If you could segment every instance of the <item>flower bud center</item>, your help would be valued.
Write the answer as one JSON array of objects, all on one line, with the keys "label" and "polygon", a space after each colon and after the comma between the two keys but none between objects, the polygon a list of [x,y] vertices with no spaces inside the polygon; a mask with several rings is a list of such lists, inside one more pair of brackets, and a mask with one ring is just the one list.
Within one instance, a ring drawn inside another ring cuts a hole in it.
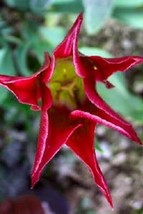
[{"label": "flower bud center", "polygon": [[72,58],[70,57],[67,58],[63,59],[57,59],[55,69],[52,77],[48,84],[48,86],[50,89],[52,94],[53,100],[53,104],[57,106],[65,106],[70,109],[72,110],[77,108],[78,106],[79,105],[83,103],[85,99],[85,95],[84,90],[82,79],[76,75],[74,66],[72,62]]}]

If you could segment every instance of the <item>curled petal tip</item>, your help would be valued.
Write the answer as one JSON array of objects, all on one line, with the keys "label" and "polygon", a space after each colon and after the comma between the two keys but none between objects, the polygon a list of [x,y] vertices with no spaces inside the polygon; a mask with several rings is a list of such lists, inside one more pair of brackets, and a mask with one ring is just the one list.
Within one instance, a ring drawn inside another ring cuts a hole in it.
[{"label": "curled petal tip", "polygon": [[37,173],[32,173],[31,180],[31,189],[33,189],[36,184],[39,180],[39,175],[35,174]]},{"label": "curled petal tip", "polygon": [[31,189],[33,189],[35,185],[35,183],[31,177]]},{"label": "curled petal tip", "polygon": [[[106,198],[108,203],[109,203],[110,207],[113,208],[113,204],[112,197],[108,188],[108,187],[105,189],[104,189],[103,193],[105,197]],[[101,187],[100,189],[102,190]]]},{"label": "curled petal tip", "polygon": [[37,182],[31,181],[31,190],[34,189],[35,186]]},{"label": "curled petal tip", "polygon": [[78,17],[78,19],[84,20],[83,19],[83,13],[81,12]]},{"label": "curled petal tip", "polygon": [[139,144],[142,146],[143,146],[143,142],[139,140]]},{"label": "curled petal tip", "polygon": [[143,146],[143,142],[138,139],[137,144],[138,142],[138,144]]},{"label": "curled petal tip", "polygon": [[30,189],[33,190],[34,186],[32,185]]},{"label": "curled petal tip", "polygon": [[132,138],[131,139],[136,143],[140,145],[143,145],[143,143],[139,138],[136,133],[133,133]]},{"label": "curled petal tip", "polygon": [[108,90],[109,89],[115,88],[114,87],[114,85],[108,81],[106,80],[103,81],[103,82]]},{"label": "curled petal tip", "polygon": [[113,202],[111,197],[110,195],[110,200],[108,200],[109,203],[112,209],[113,211],[114,209],[114,207]]}]

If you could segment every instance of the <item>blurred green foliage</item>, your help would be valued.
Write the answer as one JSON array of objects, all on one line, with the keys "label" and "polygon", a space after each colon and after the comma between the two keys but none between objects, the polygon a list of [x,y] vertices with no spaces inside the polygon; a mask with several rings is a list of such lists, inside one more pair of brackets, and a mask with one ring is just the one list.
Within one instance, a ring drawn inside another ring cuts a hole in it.
[{"label": "blurred green foliage", "polygon": [[93,205],[90,199],[86,197],[84,197],[84,199],[83,197],[79,203],[79,205],[75,211],[75,214],[82,214],[80,213],[87,214],[96,214],[96,212],[92,209]]}]

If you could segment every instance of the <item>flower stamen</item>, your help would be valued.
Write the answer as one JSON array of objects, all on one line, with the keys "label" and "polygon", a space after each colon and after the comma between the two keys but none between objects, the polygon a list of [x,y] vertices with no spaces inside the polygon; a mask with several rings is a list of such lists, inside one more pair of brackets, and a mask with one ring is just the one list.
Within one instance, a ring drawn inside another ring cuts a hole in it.
[{"label": "flower stamen", "polygon": [[57,59],[55,68],[54,73],[49,83],[48,82],[48,86],[50,89],[52,94],[53,100],[53,105],[60,106],[65,106],[69,109],[71,110],[77,108],[77,106],[85,100],[85,97],[83,83],[81,78],[76,75],[74,66],[72,62],[72,58],[70,57],[63,59]]}]

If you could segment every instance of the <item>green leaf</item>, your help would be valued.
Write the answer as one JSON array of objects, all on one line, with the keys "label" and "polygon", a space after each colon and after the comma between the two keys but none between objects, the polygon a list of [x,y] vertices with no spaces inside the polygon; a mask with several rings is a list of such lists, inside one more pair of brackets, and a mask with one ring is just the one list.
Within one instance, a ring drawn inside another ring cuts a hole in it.
[{"label": "green leaf", "polygon": [[72,0],[74,1],[69,1],[61,2],[63,3],[58,2],[54,4],[52,4],[51,11],[55,12],[66,13],[81,13],[79,12],[83,11],[83,7],[82,2],[81,0]]},{"label": "green leaf", "polygon": [[15,6],[15,0],[5,0],[8,6],[13,7]]},{"label": "green leaf", "polygon": [[143,8],[136,9],[132,9],[128,8],[121,9],[117,8],[119,9],[115,9],[113,14],[113,18],[114,17],[120,21],[126,24],[136,28],[141,28],[142,30],[143,26]]},{"label": "green leaf", "polygon": [[30,75],[30,71],[27,65],[27,60],[28,52],[30,48],[31,44],[29,43],[22,43],[24,44],[20,44],[16,50],[15,57],[17,65],[19,71],[22,75],[26,76]]},{"label": "green leaf", "polygon": [[63,39],[65,35],[65,33],[66,33],[64,28],[60,27],[51,27],[49,28],[45,27],[41,27],[40,29],[40,33],[42,38],[49,43],[54,47],[56,47]]},{"label": "green leaf", "polygon": [[4,100],[7,98],[8,94],[8,90],[6,88],[2,88],[0,85],[0,105],[3,104]]},{"label": "green leaf", "polygon": [[143,102],[139,97],[135,96],[128,92],[127,88],[125,87],[125,83],[122,72],[117,74],[113,75],[109,80],[115,87],[111,89],[107,89],[103,84],[98,84],[97,88],[99,93],[107,103],[111,106],[118,112],[122,115],[126,117],[128,117],[134,121],[136,121],[143,124]]},{"label": "green leaf", "polygon": [[1,74],[10,75],[14,75],[16,72],[15,67],[13,61],[11,50],[7,47],[6,46],[1,49],[0,50],[0,72]]},{"label": "green leaf", "polygon": [[94,55],[105,57],[108,57],[106,58],[111,57],[111,54],[103,49],[99,48],[90,47],[86,47],[82,46],[84,47],[79,48],[80,52],[84,54],[85,55],[91,56]]},{"label": "green leaf", "polygon": [[[14,64],[12,59],[12,55],[10,49],[7,47],[2,47],[4,48],[0,49],[0,73],[6,75],[14,75],[15,73],[15,69]],[[4,88],[0,87],[0,104],[2,104],[2,103],[6,98],[8,94],[8,91]]]},{"label": "green leaf", "polygon": [[42,40],[38,40],[40,41],[38,42],[33,43],[33,49],[35,53],[37,58],[39,59],[37,60],[41,63],[39,64],[43,63],[43,59],[44,55],[45,52],[52,53],[53,49],[52,45],[51,47],[50,44],[46,41]]},{"label": "green leaf", "polygon": [[143,6],[143,0],[128,0],[130,1],[124,0],[116,0],[115,2],[115,6],[118,7],[122,7],[123,8],[128,7],[129,8],[134,7],[132,8],[137,7]]},{"label": "green leaf", "polygon": [[53,0],[53,2],[52,0],[53,4],[58,4],[56,3],[61,4],[66,3],[73,2],[73,0]]},{"label": "green leaf", "polygon": [[30,0],[6,0],[6,2],[9,6],[14,7],[15,7],[20,10],[23,11],[27,11],[29,8],[29,4]]},{"label": "green leaf", "polygon": [[42,13],[49,7],[52,2],[52,0],[31,0],[29,1],[30,7],[30,9],[35,13],[40,15],[44,15]]},{"label": "green leaf", "polygon": [[85,27],[88,33],[92,35],[101,29],[107,20],[110,16],[111,15],[114,4],[114,0],[83,0],[83,2],[85,13]]},{"label": "green leaf", "polygon": [[45,52],[50,52],[48,53],[52,54],[53,49],[62,41],[65,35],[65,29],[61,27],[52,27],[48,28],[46,27],[42,27],[40,28],[39,29],[39,37],[33,43],[33,49],[35,50],[36,54],[37,57],[40,63],[43,63],[43,56]]},{"label": "green leaf", "polygon": [[101,147],[99,142],[98,142],[96,138],[95,149],[101,153],[103,153],[103,151]]}]

